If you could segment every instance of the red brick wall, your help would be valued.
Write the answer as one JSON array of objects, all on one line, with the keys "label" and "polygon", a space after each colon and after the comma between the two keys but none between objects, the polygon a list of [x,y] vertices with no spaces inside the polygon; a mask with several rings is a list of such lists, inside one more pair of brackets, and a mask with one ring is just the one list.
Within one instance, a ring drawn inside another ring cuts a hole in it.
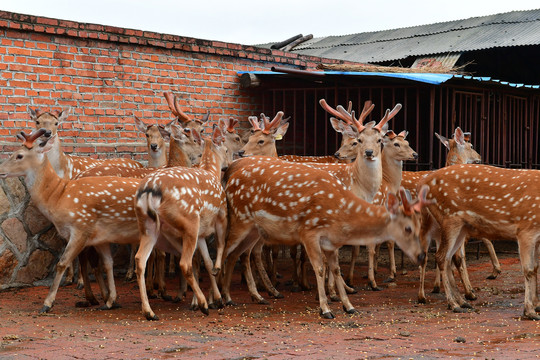
[{"label": "red brick wall", "polygon": [[[111,147],[82,146],[68,146],[74,143],[126,143],[141,142],[144,138],[134,127],[132,116],[163,123],[173,118],[162,95],[163,91],[172,91],[179,96],[186,112],[194,116],[201,116],[210,110],[210,120],[215,121],[224,116],[234,116],[244,120],[250,115],[260,112],[260,98],[240,89],[238,71],[266,70],[273,66],[290,66],[314,69],[321,59],[254,47],[143,31],[24,15],[0,11],[0,142],[13,142],[18,131],[32,127],[28,112],[31,106],[52,109],[72,108],[72,114],[60,133],[67,152],[85,153],[110,152]],[[116,149],[121,155],[130,156],[133,147]],[[134,158],[141,158],[145,148],[138,146]]]}]

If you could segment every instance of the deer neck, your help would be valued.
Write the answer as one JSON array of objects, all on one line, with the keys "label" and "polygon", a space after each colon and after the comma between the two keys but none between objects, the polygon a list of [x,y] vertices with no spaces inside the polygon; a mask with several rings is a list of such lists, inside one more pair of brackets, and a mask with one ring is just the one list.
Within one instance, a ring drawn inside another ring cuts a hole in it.
[{"label": "deer neck", "polygon": [[154,156],[150,155],[153,153],[149,153],[148,167],[156,168],[164,166],[168,164],[167,156],[166,152],[164,149],[160,150],[159,154],[153,154],[158,156]]},{"label": "deer neck", "polygon": [[[347,244],[352,245],[365,245],[365,240],[373,241],[374,238],[382,242],[388,239],[386,235],[388,226],[391,220],[390,215],[383,206],[378,206],[370,204],[366,204],[359,201],[357,203],[362,206],[362,213],[361,217],[362,221],[358,221],[359,217],[359,213],[352,212],[349,214],[346,212],[341,211],[340,216],[344,221],[340,223],[341,228],[340,230],[345,242],[343,245]],[[355,202],[353,209],[358,206]],[[345,219],[349,216],[349,220]]]},{"label": "deer neck", "polygon": [[70,179],[69,162],[68,158],[65,154],[62,149],[62,145],[60,139],[57,137],[50,151],[46,155],[52,167],[58,176],[62,178]]},{"label": "deer neck", "polygon": [[398,193],[402,178],[402,173],[403,161],[394,159],[383,150],[382,157],[382,172],[383,182],[387,185],[391,192]]},{"label": "deer neck", "polygon": [[372,202],[382,183],[382,172],[381,157],[380,155],[373,160],[369,160],[359,155],[354,162],[347,165],[350,170],[352,180],[351,189],[355,195],[368,202]]},{"label": "deer neck", "polygon": [[[26,186],[34,203],[39,207],[42,212],[47,213],[46,209],[48,208],[49,200],[57,194],[59,189],[64,189],[70,180],[60,177],[55,171],[55,170],[46,156],[40,165],[40,166],[28,170],[25,179]],[[48,214],[45,215],[49,218]]]},{"label": "deer neck", "polygon": [[199,168],[207,171],[212,173],[216,177],[219,179],[221,176],[221,167],[219,166],[217,154],[214,151],[214,145],[209,141],[205,141],[205,143]]},{"label": "deer neck", "polygon": [[169,159],[167,164],[169,167],[178,166],[191,167],[192,165],[188,155],[186,153],[178,143],[171,137],[169,149]]}]

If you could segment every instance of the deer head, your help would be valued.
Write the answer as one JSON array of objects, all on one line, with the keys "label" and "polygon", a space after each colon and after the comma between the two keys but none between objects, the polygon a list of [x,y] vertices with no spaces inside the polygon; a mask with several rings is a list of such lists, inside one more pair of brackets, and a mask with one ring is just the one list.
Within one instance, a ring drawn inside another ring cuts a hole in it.
[{"label": "deer head", "polygon": [[225,146],[229,149],[228,156],[230,157],[230,161],[232,161],[235,154],[237,154],[244,145],[245,144],[241,137],[237,132],[235,127],[239,124],[238,120],[231,117],[227,119],[219,119],[219,126],[223,134],[225,141]]},{"label": "deer head", "polygon": [[59,127],[68,117],[71,109],[67,109],[62,111],[57,111],[45,112],[38,108],[34,109],[30,108],[30,114],[31,118],[35,123],[35,128],[38,129],[42,128],[50,131],[50,135],[56,135]]},{"label": "deer head", "polygon": [[[0,164],[0,178],[23,176],[27,176],[29,174],[29,170],[33,171],[41,166],[44,160],[44,154],[50,150],[54,141],[55,135],[50,136],[50,130],[39,129],[29,134],[27,134],[21,131],[17,136],[23,142],[22,147],[13,152],[7,160]],[[37,141],[41,136],[45,138],[41,141]],[[29,179],[27,179],[28,184]]]},{"label": "deer head", "polygon": [[280,140],[285,134],[289,125],[288,121],[283,119],[284,112],[279,111],[271,122],[264,114],[261,114],[261,124],[255,116],[251,116],[248,118],[252,126],[251,133],[252,133],[248,141],[238,153],[241,157],[257,155],[272,156],[277,157],[277,152],[275,144],[275,140]]},{"label": "deer head", "polygon": [[191,128],[184,128],[176,123],[175,125],[176,119],[166,125],[164,129],[170,133],[169,162],[168,166],[186,166],[190,167],[200,162],[202,155],[203,148],[202,146],[203,142],[198,131]]},{"label": "deer head", "polygon": [[383,140],[383,156],[384,156],[397,161],[415,160],[418,158],[418,154],[411,148],[409,142],[405,139],[409,132],[403,131],[396,135],[391,129],[386,134]]},{"label": "deer head", "polygon": [[141,120],[138,117],[134,116],[136,126],[139,131],[145,134],[147,141],[147,148],[150,159],[148,165],[150,167],[157,167],[165,165],[167,163],[166,152],[166,141],[170,141],[170,132],[166,130],[163,126],[157,124],[155,125],[147,125]]},{"label": "deer head", "polygon": [[[481,157],[474,149],[470,141],[470,133],[465,133],[458,127],[457,127],[451,139],[445,137],[435,133],[436,136],[449,151],[447,157],[446,166],[457,164],[462,164],[481,163]],[[467,137],[469,140],[466,140]]]}]

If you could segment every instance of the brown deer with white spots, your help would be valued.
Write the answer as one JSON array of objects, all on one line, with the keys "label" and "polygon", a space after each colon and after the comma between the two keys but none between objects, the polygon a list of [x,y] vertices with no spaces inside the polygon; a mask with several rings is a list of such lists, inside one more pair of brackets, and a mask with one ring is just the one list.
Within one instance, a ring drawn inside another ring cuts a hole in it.
[{"label": "brown deer with white spots", "polygon": [[84,248],[92,246],[97,250],[103,260],[103,265],[107,275],[107,286],[109,290],[104,308],[109,309],[115,307],[117,294],[114,283],[112,257],[110,251],[110,243],[128,244],[138,240],[137,222],[133,206],[135,192],[140,181],[136,179],[111,177],[95,177],[72,180],[62,178],[55,171],[46,154],[54,149],[55,136],[50,136],[38,146],[36,140],[47,132],[41,128],[30,135],[22,133],[18,136],[24,141],[23,146],[0,165],[0,178],[19,176],[25,176],[26,184],[32,200],[38,208],[55,226],[60,236],[68,240],[67,245],[56,267],[56,275],[40,312],[48,312],[52,307],[63,275],[67,267]]},{"label": "brown deer with white spots", "polygon": [[[356,119],[354,111],[348,112],[341,105],[334,109],[321,98],[320,103],[326,111],[349,125],[346,129],[346,133],[353,131],[349,136],[356,138],[356,153],[355,160],[349,164],[320,164],[314,163],[309,165],[326,171],[338,178],[345,186],[349,190],[362,199],[371,203],[379,190],[383,181],[382,158],[382,144],[384,136],[388,129],[388,121],[397,115],[401,108],[401,104],[397,104],[391,112],[388,108],[384,116],[376,126],[374,121],[363,124],[375,106],[370,101],[366,101],[360,117]],[[352,281],[356,259],[359,253],[359,247],[353,247],[349,271],[349,281]],[[329,286],[333,294],[333,281],[329,276]]]},{"label": "brown deer with white spots", "polygon": [[[56,172],[61,178],[72,179],[79,173],[93,167],[103,164],[118,167],[135,168],[142,168],[142,164],[134,160],[125,158],[97,159],[67,154],[63,153],[61,141],[58,135],[58,129],[67,119],[71,109],[60,111],[56,110],[48,112],[38,108],[34,109],[30,108],[30,114],[31,118],[35,123],[36,130],[42,128],[50,131],[49,136],[55,136],[53,147],[47,154],[50,162]],[[73,282],[74,278],[74,265],[70,264],[67,271],[66,278],[66,283],[69,284]],[[82,279],[79,273],[78,288],[82,288],[84,284]]]},{"label": "brown deer with white spots", "polygon": [[208,314],[208,303],[193,274],[192,261],[196,248],[206,248],[206,237],[212,234],[216,234],[217,258],[215,267],[207,252],[202,251],[205,265],[210,275],[212,286],[212,295],[216,304],[222,304],[221,296],[214,277],[220,269],[224,246],[224,238],[227,225],[227,203],[221,181],[221,172],[223,167],[227,166],[227,150],[223,143],[224,139],[219,127],[215,127],[211,139],[206,138],[200,166],[196,168],[175,167],[159,170],[143,179],[138,189],[135,203],[140,239],[139,249],[136,255],[137,277],[142,303],[142,312],[148,320],[158,320],[148,302],[144,277],[147,259],[154,247],[176,252],[181,254],[180,267],[185,277],[195,294],[199,308],[203,313]]},{"label": "brown deer with white spots", "polygon": [[135,116],[134,117],[136,128],[146,136],[147,144],[147,149],[149,157],[147,167],[150,168],[156,168],[167,165],[166,141],[169,140],[170,134],[163,125],[155,124],[148,125],[142,120]]},{"label": "brown deer with white spots", "polygon": [[[227,182],[226,191],[229,208],[229,229],[224,256],[228,259],[224,269],[223,294],[227,303],[233,303],[230,294],[230,283],[235,262],[242,253],[250,249],[261,239],[270,244],[290,245],[303,244],[316,275],[321,314],[325,319],[334,317],[329,307],[324,287],[322,254],[326,256],[330,269],[334,276],[345,311],[352,314],[356,311],[347,296],[337,261],[337,250],[344,245],[357,245],[393,239],[414,262],[422,262],[424,254],[419,244],[420,219],[417,213],[424,204],[427,188],[421,191],[421,201],[412,206],[406,201],[403,211],[399,206],[399,201],[393,194],[389,195],[387,207],[372,205],[359,198],[328,172],[297,163],[286,162],[270,157],[250,157],[233,162],[226,175]],[[253,279],[248,277],[248,286],[254,287]]]},{"label": "brown deer with white spots", "polygon": [[[453,136],[449,139],[436,133],[435,134],[440,141],[449,151],[447,157],[446,166],[458,164],[464,164],[479,163],[481,159],[480,155],[475,151],[470,141],[470,133],[464,133],[458,126],[454,132]],[[468,276],[465,258],[465,250],[464,245],[455,255],[453,260],[458,270],[464,286],[466,299],[471,300],[477,299]],[[421,240],[424,248],[427,254],[432,238],[438,248],[440,241],[440,228],[434,219],[426,215],[423,219],[423,227]],[[434,171],[423,171],[419,172],[403,172],[402,186],[414,194],[418,185],[422,178],[432,173]],[[501,271],[499,262],[492,243],[488,239],[482,238],[481,240],[488,250],[493,267],[492,273],[487,279],[495,279]],[[425,288],[425,274],[427,263],[427,256],[420,268],[420,284],[418,292],[418,303],[426,303]],[[432,293],[436,293],[440,292],[440,286],[441,276],[439,268],[437,266],[434,285]]]},{"label": "brown deer with white spots", "polygon": [[163,94],[169,107],[173,115],[177,117],[178,122],[182,125],[183,128],[187,128],[192,129],[200,134],[204,133],[204,125],[207,123],[210,113],[205,114],[202,119],[194,118],[188,115],[183,111],[179,101],[178,97],[174,95],[170,92],[164,92]]},{"label": "brown deer with white spots", "polygon": [[[409,143],[406,139],[408,132],[403,131],[396,135],[392,130],[387,132],[383,142],[384,145],[382,153],[382,174],[383,178],[381,186],[372,203],[379,205],[383,205],[388,193],[399,194],[399,190],[401,182],[402,176],[403,161],[418,159],[418,154],[411,148]],[[368,280],[370,288],[378,291],[379,289],[375,280],[376,258],[377,249],[372,245],[368,245]],[[394,281],[397,272],[394,253],[394,244],[391,242],[387,242],[389,256],[390,268],[389,278],[385,282],[390,282]],[[351,285],[354,273],[350,271],[347,279]],[[351,266],[351,270],[355,270]]]},{"label": "brown deer with white spots", "polygon": [[231,117],[219,120],[219,125],[222,131],[224,138],[224,143],[228,150],[229,162],[233,162],[232,161],[235,155],[238,155],[238,153],[242,148],[245,144],[245,142],[237,131],[236,126],[240,123],[237,119]]},{"label": "brown deer with white spots", "polygon": [[436,254],[437,263],[442,273],[442,280],[449,308],[456,312],[462,312],[471,307],[460,294],[452,279],[451,262],[453,255],[457,253],[467,237],[498,239],[517,240],[520,258],[525,280],[524,317],[540,321],[540,306],[537,290],[537,277],[540,241],[540,170],[527,170],[505,169],[484,165],[452,165],[436,171],[421,180],[419,186],[428,185],[430,189],[430,198],[436,199],[437,205],[429,205],[428,210],[440,227],[441,235],[441,242]]}]

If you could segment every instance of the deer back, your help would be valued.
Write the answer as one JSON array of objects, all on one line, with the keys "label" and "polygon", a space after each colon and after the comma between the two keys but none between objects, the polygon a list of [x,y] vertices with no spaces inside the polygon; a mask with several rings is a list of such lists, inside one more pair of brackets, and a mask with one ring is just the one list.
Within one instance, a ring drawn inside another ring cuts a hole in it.
[{"label": "deer back", "polygon": [[329,250],[336,249],[346,244],[358,245],[395,238],[399,246],[411,249],[411,254],[417,255],[419,250],[418,234],[420,227],[418,214],[405,215],[396,209],[391,212],[384,207],[370,204],[357,197],[335,178],[327,172],[301,164],[286,162],[270,157],[255,157],[238,160],[228,171],[226,190],[230,213],[234,218],[231,223],[243,222],[255,224],[260,233],[267,242],[292,245],[300,241],[322,241],[322,246]]},{"label": "deer back", "polygon": [[429,205],[429,211],[441,226],[460,224],[466,225],[470,236],[482,236],[500,238],[514,239],[519,231],[527,231],[531,229],[540,236],[540,170],[528,170],[506,169],[485,165],[464,164],[449,166],[436,171],[420,180],[420,185],[427,184],[430,188],[430,198],[437,199],[437,205]]}]

